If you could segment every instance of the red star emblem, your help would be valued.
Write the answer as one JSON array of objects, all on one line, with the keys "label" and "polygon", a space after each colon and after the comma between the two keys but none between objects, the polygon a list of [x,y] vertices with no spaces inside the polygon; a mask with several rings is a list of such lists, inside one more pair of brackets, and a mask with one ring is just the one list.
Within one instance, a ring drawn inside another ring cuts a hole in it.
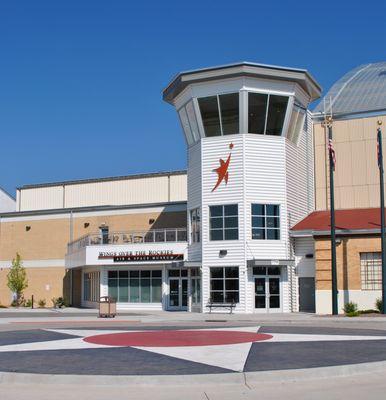
[{"label": "red star emblem", "polygon": [[[220,166],[212,171],[217,173],[218,177],[216,184],[212,190],[212,192],[216,190],[223,180],[224,180],[226,185],[228,182],[229,174],[228,170],[231,158],[231,154],[230,152],[226,161],[222,159],[219,160]],[[232,150],[234,146],[232,142],[229,146],[229,149]]]}]

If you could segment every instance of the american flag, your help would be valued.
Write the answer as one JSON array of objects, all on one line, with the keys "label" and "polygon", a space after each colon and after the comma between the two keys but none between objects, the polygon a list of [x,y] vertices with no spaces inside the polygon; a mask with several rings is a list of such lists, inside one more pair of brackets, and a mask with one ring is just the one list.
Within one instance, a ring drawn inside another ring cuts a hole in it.
[{"label": "american flag", "polygon": [[335,170],[336,160],[335,149],[334,151],[332,139],[329,139],[328,142],[328,148],[329,152],[332,162],[333,170]]},{"label": "american flag", "polygon": [[381,131],[382,130],[378,129],[377,136],[377,156],[378,168],[381,169],[382,165],[382,152],[380,140],[381,140]]}]

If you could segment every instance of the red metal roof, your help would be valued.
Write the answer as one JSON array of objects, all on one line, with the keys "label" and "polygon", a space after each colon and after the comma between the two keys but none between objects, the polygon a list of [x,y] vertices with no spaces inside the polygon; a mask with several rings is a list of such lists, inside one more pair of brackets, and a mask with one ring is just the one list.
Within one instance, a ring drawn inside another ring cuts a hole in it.
[{"label": "red metal roof", "polygon": [[[358,209],[336,210],[335,214],[336,230],[380,230],[380,208],[367,208],[365,209]],[[326,231],[330,230],[330,211],[314,211],[292,228],[292,231]]]}]

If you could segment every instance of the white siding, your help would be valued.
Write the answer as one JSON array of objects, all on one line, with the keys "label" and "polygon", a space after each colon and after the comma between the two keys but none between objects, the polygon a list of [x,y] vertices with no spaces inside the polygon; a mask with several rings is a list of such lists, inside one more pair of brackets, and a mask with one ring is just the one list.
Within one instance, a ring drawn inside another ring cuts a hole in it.
[{"label": "white siding", "polygon": [[16,210],[16,201],[11,197],[4,191],[0,188],[0,212],[12,212]]},{"label": "white siding", "polygon": [[[201,141],[188,148],[188,210],[187,214],[188,218],[188,241],[190,244],[188,250],[188,261],[202,261],[202,241],[198,243],[190,243],[190,210],[197,208],[201,208],[201,185],[202,181],[201,164]],[[201,220],[201,231],[204,225]],[[201,233],[201,241],[202,239],[202,231]]]},{"label": "white siding", "polygon": [[[306,237],[302,238],[295,238],[295,263],[298,277],[315,277],[315,266],[314,245],[314,241],[312,237]],[[311,258],[306,258],[306,254],[311,254],[314,256]]]},{"label": "white siding", "polygon": [[17,206],[17,210],[20,211],[39,210],[46,209],[54,209],[63,208],[63,186],[50,186],[48,187],[43,187],[26,189],[20,190],[19,195],[19,202],[20,202]]},{"label": "white siding", "polygon": [[70,208],[110,205],[128,205],[157,203],[179,201],[186,201],[187,197],[187,177],[185,173],[179,174],[166,174],[157,176],[139,177],[129,177],[125,179],[109,180],[104,180],[92,182],[83,182],[66,184],[55,186],[45,186],[33,188],[21,188],[18,192],[18,211],[25,211],[47,209]]}]

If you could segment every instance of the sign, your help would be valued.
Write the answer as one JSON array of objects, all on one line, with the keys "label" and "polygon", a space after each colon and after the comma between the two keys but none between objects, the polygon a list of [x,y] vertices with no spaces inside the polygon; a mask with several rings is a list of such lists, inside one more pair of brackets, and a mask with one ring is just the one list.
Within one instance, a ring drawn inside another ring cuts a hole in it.
[{"label": "sign", "polygon": [[184,260],[184,254],[175,253],[171,250],[151,250],[147,251],[142,250],[140,251],[132,251],[110,252],[99,252],[98,260],[102,260],[107,259],[111,259],[115,262],[133,262],[140,261],[138,262],[149,261],[169,261]]}]

